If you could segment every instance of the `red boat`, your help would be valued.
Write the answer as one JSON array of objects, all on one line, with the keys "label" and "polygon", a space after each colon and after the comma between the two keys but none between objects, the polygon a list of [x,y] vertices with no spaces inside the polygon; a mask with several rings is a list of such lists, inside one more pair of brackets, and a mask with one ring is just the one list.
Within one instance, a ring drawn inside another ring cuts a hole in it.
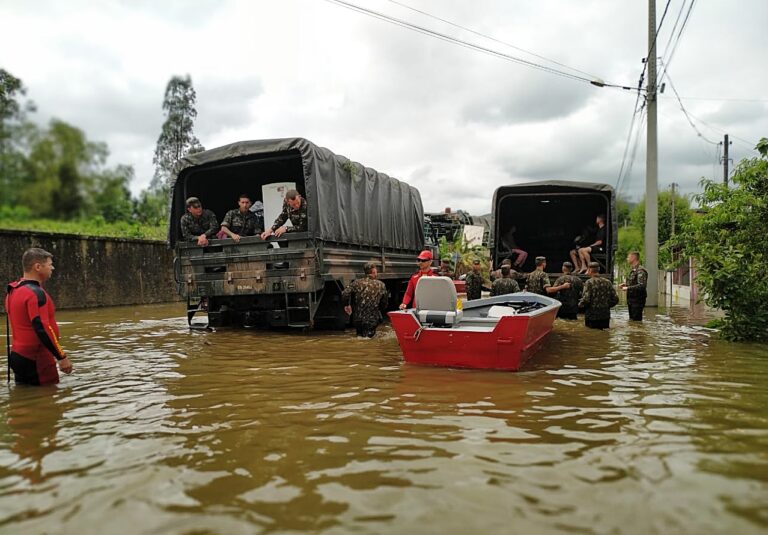
[{"label": "red boat", "polygon": [[406,362],[423,365],[516,371],[540,348],[546,336],[550,333],[560,305],[559,301],[533,293],[523,292],[469,301],[460,305],[453,282],[448,277],[423,277],[418,282],[416,289],[416,309],[389,312],[390,318]]}]

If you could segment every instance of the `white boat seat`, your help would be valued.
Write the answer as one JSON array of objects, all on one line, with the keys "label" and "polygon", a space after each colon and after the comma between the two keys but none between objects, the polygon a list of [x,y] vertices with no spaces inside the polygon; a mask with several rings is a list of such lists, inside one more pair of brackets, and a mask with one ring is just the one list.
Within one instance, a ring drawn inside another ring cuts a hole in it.
[{"label": "white boat seat", "polygon": [[463,314],[461,310],[457,310],[457,294],[453,281],[447,277],[421,277],[417,283],[415,292],[416,310],[417,317],[422,324],[426,324],[450,326],[455,325],[460,322]]},{"label": "white boat seat", "polygon": [[507,316],[512,316],[517,315],[517,310],[511,307],[496,305],[490,307],[488,311],[487,318],[499,318]]}]

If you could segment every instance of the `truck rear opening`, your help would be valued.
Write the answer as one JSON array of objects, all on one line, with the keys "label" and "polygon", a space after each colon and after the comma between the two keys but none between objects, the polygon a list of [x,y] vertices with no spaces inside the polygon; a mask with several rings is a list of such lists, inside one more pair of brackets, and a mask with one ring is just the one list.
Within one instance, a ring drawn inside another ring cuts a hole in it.
[{"label": "truck rear opening", "polygon": [[528,257],[522,268],[526,273],[535,270],[535,256],[547,257],[547,272],[559,274],[563,261],[570,261],[569,253],[580,236],[581,245],[590,245],[597,231],[596,218],[599,214],[606,216],[606,241],[604,254],[595,254],[593,259],[601,263],[601,272],[612,276],[617,233],[615,217],[615,194],[610,186],[602,184],[556,181],[505,186],[498,188],[494,196],[493,247],[492,253],[495,266],[510,254],[504,238],[511,228],[515,226],[514,239],[518,248],[528,252]]}]

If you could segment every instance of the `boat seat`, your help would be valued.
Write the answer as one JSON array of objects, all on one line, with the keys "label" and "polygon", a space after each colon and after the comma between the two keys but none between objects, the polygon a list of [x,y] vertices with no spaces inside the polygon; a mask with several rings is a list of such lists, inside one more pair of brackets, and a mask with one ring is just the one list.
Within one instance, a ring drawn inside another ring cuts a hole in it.
[{"label": "boat seat", "polygon": [[463,314],[461,310],[457,310],[457,304],[458,298],[453,280],[448,277],[421,277],[417,283],[415,292],[416,314],[421,323],[444,326],[456,325],[460,322]]}]

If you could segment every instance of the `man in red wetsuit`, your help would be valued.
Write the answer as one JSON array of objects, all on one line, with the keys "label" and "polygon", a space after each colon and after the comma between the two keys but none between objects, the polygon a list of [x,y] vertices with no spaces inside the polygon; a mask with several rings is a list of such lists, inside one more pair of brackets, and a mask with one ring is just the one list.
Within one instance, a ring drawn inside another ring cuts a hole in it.
[{"label": "man in red wetsuit", "polygon": [[69,374],[72,370],[72,364],[59,344],[59,330],[54,317],[55,308],[52,300],[41,285],[51,277],[54,269],[52,254],[40,248],[31,248],[24,253],[22,259],[24,274],[22,278],[8,285],[8,292],[5,302],[5,309],[10,321],[13,342],[9,358],[9,364],[14,373],[16,384],[40,385],[55,384],[59,382],[57,363],[62,372]]},{"label": "man in red wetsuit", "polygon": [[423,250],[418,256],[417,259],[419,270],[411,276],[405,293],[402,302],[398,308],[402,310],[407,308],[412,304],[415,308],[415,290],[418,280],[423,276],[434,276],[431,266],[433,256],[431,252],[427,250]]}]

